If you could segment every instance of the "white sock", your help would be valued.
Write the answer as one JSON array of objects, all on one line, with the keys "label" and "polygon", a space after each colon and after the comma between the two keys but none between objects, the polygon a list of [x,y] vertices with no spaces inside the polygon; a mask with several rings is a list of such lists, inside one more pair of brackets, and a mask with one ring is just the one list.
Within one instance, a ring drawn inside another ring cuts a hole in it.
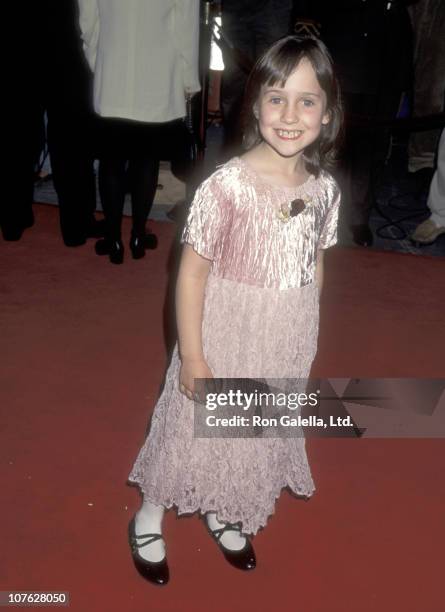
[{"label": "white sock", "polygon": [[[223,533],[219,541],[220,541],[222,545],[231,550],[240,550],[244,548],[246,541],[246,537],[238,531],[234,531],[230,530]],[[226,525],[217,521],[216,517],[216,513],[207,513],[206,517],[207,523],[211,531],[221,528]]]},{"label": "white sock", "polygon": [[[144,500],[141,507],[135,516],[135,531],[136,535],[162,533],[162,521],[164,514],[164,507],[155,505],[150,502]],[[163,560],[165,556],[165,544],[163,539],[159,539],[146,546],[138,548],[138,552],[141,557],[148,561],[155,562]],[[143,538],[137,543],[144,543]]]}]

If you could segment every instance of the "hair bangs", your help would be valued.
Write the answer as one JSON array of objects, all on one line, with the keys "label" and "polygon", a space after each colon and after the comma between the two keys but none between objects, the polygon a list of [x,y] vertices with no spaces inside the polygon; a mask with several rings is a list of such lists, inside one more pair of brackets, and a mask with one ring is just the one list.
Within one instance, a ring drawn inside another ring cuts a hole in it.
[{"label": "hair bangs", "polygon": [[274,58],[274,61],[268,62],[264,69],[264,79],[262,82],[267,86],[279,85],[280,87],[284,87],[288,79],[295,70],[304,56],[302,52],[296,57],[294,53],[285,53],[285,48],[281,54]]}]

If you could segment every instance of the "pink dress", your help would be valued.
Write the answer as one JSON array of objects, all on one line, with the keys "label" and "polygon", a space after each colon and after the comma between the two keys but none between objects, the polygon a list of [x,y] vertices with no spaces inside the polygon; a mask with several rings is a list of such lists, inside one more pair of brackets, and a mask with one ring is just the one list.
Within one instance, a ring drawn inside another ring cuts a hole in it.
[{"label": "pink dress", "polygon": [[[335,245],[340,194],[336,182],[328,173],[322,172],[318,178],[312,176],[299,187],[280,187],[267,183],[241,158],[236,157],[222,166],[200,186],[195,196],[183,235],[183,241],[193,246],[196,252],[213,261],[206,286],[202,329],[204,354],[215,378],[307,378],[317,349],[319,309],[315,272],[317,249]],[[242,532],[254,534],[266,523],[284,486],[299,496],[310,497],[315,489],[306,455],[304,438],[195,438],[193,434],[193,403],[180,393],[178,386],[180,362],[176,346],[166,375],[165,386],[154,410],[149,434],[137,458],[128,480],[139,485],[146,499],[168,508],[175,505],[179,513],[216,512],[219,522],[241,523]],[[296,198],[301,198],[307,203],[304,211],[286,221],[279,210]]]}]

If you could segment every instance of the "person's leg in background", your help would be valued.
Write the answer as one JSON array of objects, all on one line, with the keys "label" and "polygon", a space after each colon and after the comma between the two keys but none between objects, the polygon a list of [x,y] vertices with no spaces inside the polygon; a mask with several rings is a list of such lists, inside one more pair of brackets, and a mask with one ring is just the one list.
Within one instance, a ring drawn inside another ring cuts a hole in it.
[{"label": "person's leg in background", "polygon": [[18,104],[12,110],[9,117],[15,130],[6,134],[5,146],[7,154],[5,166],[5,173],[8,185],[0,209],[0,224],[4,241],[17,241],[22,237],[23,231],[34,224],[34,217],[32,209],[34,190],[35,171],[39,156],[44,144],[44,128],[43,109],[31,95],[28,104],[23,107]]},{"label": "person's leg in background", "polygon": [[443,130],[441,136],[439,144],[437,168],[431,184],[428,201],[428,206],[432,212],[431,219],[435,224],[437,226],[445,230],[445,130]]},{"label": "person's leg in background", "polygon": [[[414,33],[414,102],[413,114],[417,117],[426,116],[442,112],[444,108],[445,70],[445,3],[441,0],[420,0],[409,7]],[[430,183],[434,168],[437,146],[440,135],[440,129],[421,131],[412,133],[409,143],[408,171],[415,176],[419,192],[427,187]]]},{"label": "person's leg in background", "polygon": [[225,160],[240,152],[242,139],[240,119],[244,91],[249,71],[248,65],[240,65],[240,52],[246,60],[246,64],[254,65],[254,36],[248,15],[242,9],[228,8],[223,2],[222,23],[222,28],[225,35],[233,46],[235,51],[231,51],[225,45],[222,47],[223,53],[224,69],[221,84],[221,107],[223,118],[224,133],[223,156]]},{"label": "person's leg in background", "polygon": [[48,106],[47,113],[48,118],[47,131],[47,138],[54,185],[58,198],[60,218],[60,225],[63,239],[66,246],[78,246],[85,243],[94,222],[94,212],[96,205],[96,197],[94,163],[90,150],[86,128],[87,117],[82,113],[69,108],[65,109],[60,100]]},{"label": "person's leg in background", "polygon": [[367,94],[352,94],[347,92],[343,94],[346,120],[346,133],[341,162],[337,171],[334,171],[342,188],[342,202],[340,216],[340,240],[348,243],[348,232],[351,232],[353,241],[359,246],[372,246],[373,236],[369,223],[372,209],[376,202],[376,190],[379,177],[390,153],[391,129],[384,124],[396,118],[401,98],[401,92],[386,86],[382,95]]},{"label": "person's leg in background", "polygon": [[431,212],[431,216],[426,220],[418,225],[411,237],[411,240],[418,245],[425,245],[432,244],[440,235],[445,234],[445,130],[443,130],[440,139],[437,160],[437,167],[431,182],[427,205]]},{"label": "person's leg in background", "polygon": [[127,176],[132,205],[132,227],[130,243],[130,248],[134,259],[142,258],[145,254],[145,249],[154,249],[157,245],[157,239],[155,235],[146,231],[146,225],[154,200],[158,183],[160,163],[160,158],[166,157],[166,143],[175,143],[175,147],[181,144],[175,140],[176,131],[172,127],[175,122],[158,123],[132,122],[128,127],[128,165]]},{"label": "person's leg in background", "polygon": [[146,233],[146,223],[152,207],[156,191],[158,181],[160,161],[156,158],[151,156],[140,156],[130,158],[128,168],[132,205],[132,228],[130,244],[130,248],[132,252],[133,258],[138,259],[145,255],[145,248],[154,249],[157,245],[157,240],[155,235],[151,233]]},{"label": "person's leg in background", "polygon": [[375,117],[377,101],[375,95],[343,92],[346,122],[345,137],[342,150],[340,162],[334,173],[341,187],[342,197],[339,226],[340,240],[347,243],[350,231],[355,243],[364,246],[372,246],[373,238],[369,226],[369,218],[373,203],[373,187],[372,183],[375,151],[375,127],[372,123],[370,118]]},{"label": "person's leg in background", "polygon": [[126,168],[127,160],[123,157],[115,157],[111,155],[102,157],[99,161],[99,190],[106,222],[105,238],[109,241],[121,241],[121,229],[126,187]]},{"label": "person's leg in background", "polygon": [[126,175],[128,148],[128,121],[119,119],[97,117],[96,130],[97,153],[99,161],[98,181],[100,198],[105,218],[105,237],[96,242],[95,249],[97,255],[108,255],[111,262],[117,264],[123,263],[124,249],[121,237],[121,225],[127,184]]},{"label": "person's leg in background", "polygon": [[105,151],[99,160],[99,191],[105,218],[105,238],[97,242],[95,246],[96,253],[99,255],[108,255],[111,263],[119,264],[123,263],[124,248],[122,243],[121,230],[122,218],[125,199],[126,185],[126,168],[127,160],[112,149],[107,155]]},{"label": "person's leg in background", "polygon": [[38,19],[39,55],[41,59],[45,106],[47,113],[47,138],[54,184],[58,198],[62,238],[67,246],[83,245],[88,237],[97,235],[96,221],[94,215],[96,200],[94,162],[91,139],[92,99],[92,75],[86,63],[78,30],[79,19],[77,2],[73,0],[64,0],[56,3],[48,1],[38,3]]}]

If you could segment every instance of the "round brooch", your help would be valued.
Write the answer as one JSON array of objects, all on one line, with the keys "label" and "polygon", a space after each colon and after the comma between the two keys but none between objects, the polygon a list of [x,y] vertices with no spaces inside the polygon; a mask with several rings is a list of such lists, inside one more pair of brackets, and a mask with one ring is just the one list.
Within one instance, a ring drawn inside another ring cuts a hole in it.
[{"label": "round brooch", "polygon": [[302,198],[297,198],[289,202],[284,203],[280,205],[277,211],[277,217],[284,223],[288,223],[292,217],[296,217],[305,209],[310,200],[307,196]]}]

